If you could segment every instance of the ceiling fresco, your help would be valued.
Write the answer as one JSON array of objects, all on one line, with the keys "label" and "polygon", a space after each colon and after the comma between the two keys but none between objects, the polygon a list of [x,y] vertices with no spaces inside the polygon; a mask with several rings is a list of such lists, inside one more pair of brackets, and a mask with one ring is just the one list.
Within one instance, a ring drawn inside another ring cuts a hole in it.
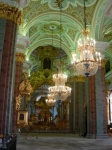
[{"label": "ceiling fresco", "polygon": [[[37,72],[42,70],[42,58],[41,60],[39,54],[40,48],[43,53],[40,54],[43,55],[44,51],[44,47],[49,49],[58,49],[58,51],[56,55],[55,54],[55,58],[51,59],[52,63],[52,67],[55,68],[54,71],[56,70],[57,66],[56,68],[57,63],[60,59],[60,56],[63,61],[63,69],[66,73],[68,75],[70,74],[67,68],[70,64],[71,64],[72,60],[71,54],[77,50],[77,42],[78,40],[81,36],[81,32],[84,27],[84,15],[83,0],[31,0],[29,4],[26,8],[23,9],[23,21],[18,32],[23,35],[29,37],[30,41],[30,45],[27,50],[26,54],[27,58],[31,61],[32,65],[32,67],[30,71],[32,80],[33,83],[35,78],[38,83],[38,81],[39,77],[35,77]],[[87,29],[90,30],[90,35],[98,41],[103,41],[112,43],[112,0],[86,0],[86,11]],[[112,52],[112,50],[110,47],[105,53],[106,58],[110,57],[110,53]],[[62,9],[60,13],[60,11],[59,4],[62,3]],[[50,76],[51,75],[49,71],[49,78]],[[35,85],[36,88],[39,85]],[[40,85],[44,84],[42,82]],[[60,14],[61,16],[61,21],[60,18]],[[60,25],[61,23],[61,27],[60,29]],[[60,42],[61,40],[61,44],[60,46]],[[44,78],[46,79],[45,75]],[[44,72],[41,73],[44,74]]]}]

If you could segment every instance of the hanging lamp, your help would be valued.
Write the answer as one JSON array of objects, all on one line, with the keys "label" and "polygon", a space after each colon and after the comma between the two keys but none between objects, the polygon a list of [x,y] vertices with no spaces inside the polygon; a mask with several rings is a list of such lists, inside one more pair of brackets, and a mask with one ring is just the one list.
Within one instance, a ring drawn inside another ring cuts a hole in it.
[{"label": "hanging lamp", "polygon": [[[58,73],[53,75],[53,80],[55,84],[55,86],[53,86],[49,87],[49,93],[53,95],[54,99],[59,100],[60,100],[64,101],[71,93],[71,88],[65,85],[65,84],[67,81],[67,75],[63,74],[62,71],[62,63],[61,58],[60,56],[60,61],[58,65]],[[62,8],[61,4],[59,5],[60,9],[60,51],[61,49],[61,32],[62,26],[61,22],[62,18],[62,13],[61,15]]]},{"label": "hanging lamp", "polygon": [[76,55],[78,54],[73,54],[73,60],[74,66],[78,74],[84,76],[88,77],[93,75],[96,74],[97,71],[99,66],[101,66],[101,56],[100,52],[96,52],[95,47],[95,40],[89,37],[89,32],[86,28],[87,24],[86,26],[86,13],[85,0],[84,1],[84,30],[82,32],[83,38],[78,40],[78,51],[80,52],[80,56]]}]

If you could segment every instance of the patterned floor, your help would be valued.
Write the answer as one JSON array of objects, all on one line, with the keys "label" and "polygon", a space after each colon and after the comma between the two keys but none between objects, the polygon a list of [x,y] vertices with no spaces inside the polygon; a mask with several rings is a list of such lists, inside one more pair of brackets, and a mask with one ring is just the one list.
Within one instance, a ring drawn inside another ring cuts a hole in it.
[{"label": "patterned floor", "polygon": [[26,134],[22,135],[20,134],[18,135],[17,144],[17,150],[112,150],[112,137],[105,139],[89,139],[81,137],[78,137],[74,135],[70,134],[58,134],[58,135],[54,133],[54,135],[42,134]]}]

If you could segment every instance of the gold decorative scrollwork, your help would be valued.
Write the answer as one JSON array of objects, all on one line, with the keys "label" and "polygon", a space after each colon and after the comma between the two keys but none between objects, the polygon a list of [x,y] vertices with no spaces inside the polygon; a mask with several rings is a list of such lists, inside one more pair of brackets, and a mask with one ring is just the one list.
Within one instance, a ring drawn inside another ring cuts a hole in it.
[{"label": "gold decorative scrollwork", "polygon": [[19,62],[23,63],[25,60],[25,54],[23,53],[16,53],[16,61]]},{"label": "gold decorative scrollwork", "polygon": [[40,59],[44,59],[44,58],[48,57],[52,59],[56,57],[57,54],[59,49],[55,47],[50,46],[46,46],[44,47],[40,47],[38,50],[38,54]]},{"label": "gold decorative scrollwork", "polygon": [[19,94],[16,98],[16,110],[20,110],[21,102],[21,95]]},{"label": "gold decorative scrollwork", "polygon": [[12,7],[8,5],[1,2],[0,3],[0,18],[4,18],[8,20],[10,20],[14,22],[18,25],[20,25],[22,21],[22,12],[17,8],[16,7]]}]

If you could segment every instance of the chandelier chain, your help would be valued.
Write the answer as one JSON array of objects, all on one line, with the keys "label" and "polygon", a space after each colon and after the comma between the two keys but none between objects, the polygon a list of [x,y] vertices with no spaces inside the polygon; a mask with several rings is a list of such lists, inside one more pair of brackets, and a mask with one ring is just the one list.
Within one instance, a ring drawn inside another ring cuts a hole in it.
[{"label": "chandelier chain", "polygon": [[84,28],[86,32],[86,24],[87,26],[86,21],[86,9],[85,0],[84,1]]}]

